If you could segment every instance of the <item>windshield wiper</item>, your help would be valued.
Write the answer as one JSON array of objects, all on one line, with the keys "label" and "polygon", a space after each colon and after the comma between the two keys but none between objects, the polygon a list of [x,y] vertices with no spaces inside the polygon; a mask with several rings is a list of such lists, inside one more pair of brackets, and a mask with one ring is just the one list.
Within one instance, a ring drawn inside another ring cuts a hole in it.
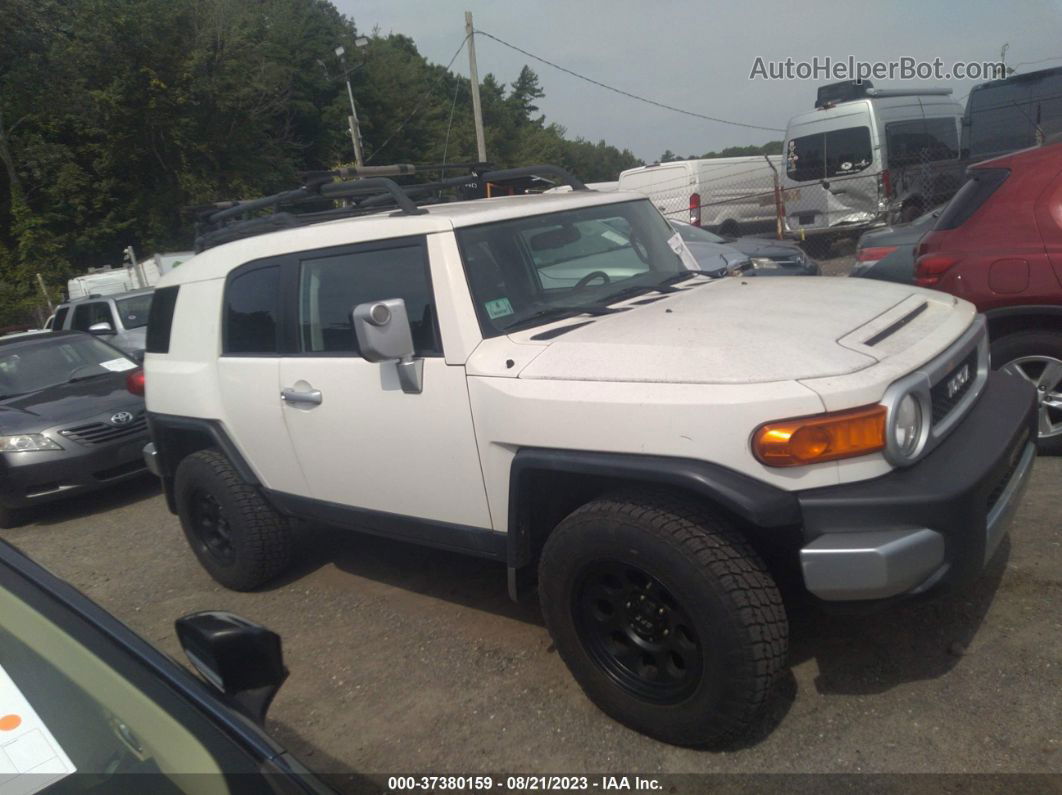
[{"label": "windshield wiper", "polygon": [[89,380],[100,377],[106,375],[113,371],[104,371],[106,372],[96,373],[88,375],[75,377],[69,379],[64,383],[74,383]]},{"label": "windshield wiper", "polygon": [[598,304],[559,306],[546,308],[519,319],[504,327],[504,331],[518,330],[523,327],[538,325],[548,319],[558,319],[583,314],[587,314],[595,316],[610,314],[623,311],[623,309],[614,309]]}]

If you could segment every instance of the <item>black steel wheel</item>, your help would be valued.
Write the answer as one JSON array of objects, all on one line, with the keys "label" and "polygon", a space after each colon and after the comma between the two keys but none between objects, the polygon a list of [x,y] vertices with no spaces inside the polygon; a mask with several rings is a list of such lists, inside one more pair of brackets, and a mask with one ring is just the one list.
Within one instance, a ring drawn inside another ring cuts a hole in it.
[{"label": "black steel wheel", "polygon": [[659,580],[638,567],[611,560],[593,562],[584,569],[579,587],[574,593],[573,613],[582,638],[589,654],[617,684],[638,697],[661,703],[677,703],[694,691],[700,680],[703,666],[701,642],[688,612]]},{"label": "black steel wheel", "polygon": [[232,542],[231,529],[222,507],[214,496],[208,492],[196,490],[190,498],[190,525],[191,533],[197,541],[201,552],[211,555],[222,565],[231,565],[235,559],[235,552]]},{"label": "black steel wheel", "polygon": [[788,629],[781,596],[758,556],[724,516],[703,504],[663,492],[633,490],[598,498],[573,511],[548,535],[539,564],[539,593],[544,618],[557,650],[588,697],[607,714],[631,728],[661,740],[680,745],[722,747],[748,733],[761,716],[786,657]]},{"label": "black steel wheel", "polygon": [[199,562],[218,583],[235,590],[249,590],[264,584],[287,568],[293,556],[294,540],[290,522],[267,502],[257,488],[243,481],[222,454],[216,450],[202,450],[188,456],[179,463],[174,480],[174,499],[185,535]]}]

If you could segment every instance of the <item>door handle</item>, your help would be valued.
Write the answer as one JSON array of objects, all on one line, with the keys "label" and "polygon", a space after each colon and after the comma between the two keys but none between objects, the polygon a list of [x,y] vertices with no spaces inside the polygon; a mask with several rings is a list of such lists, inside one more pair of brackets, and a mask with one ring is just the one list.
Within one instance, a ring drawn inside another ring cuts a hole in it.
[{"label": "door handle", "polygon": [[282,401],[289,404],[309,404],[320,405],[322,402],[322,394],[320,390],[298,391],[289,387],[281,390],[280,396]]}]

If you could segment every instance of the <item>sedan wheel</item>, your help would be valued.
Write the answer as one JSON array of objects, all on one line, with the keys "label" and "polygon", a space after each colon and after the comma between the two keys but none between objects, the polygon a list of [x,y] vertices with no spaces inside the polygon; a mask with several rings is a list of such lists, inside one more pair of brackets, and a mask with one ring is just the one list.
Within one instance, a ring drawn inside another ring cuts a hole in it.
[{"label": "sedan wheel", "polygon": [[999,369],[1005,372],[1020,377],[1032,383],[1037,390],[1038,412],[1038,435],[1040,439],[1048,439],[1062,435],[1062,360],[1049,356],[1039,356],[1033,355],[1018,358],[1008,362]]}]

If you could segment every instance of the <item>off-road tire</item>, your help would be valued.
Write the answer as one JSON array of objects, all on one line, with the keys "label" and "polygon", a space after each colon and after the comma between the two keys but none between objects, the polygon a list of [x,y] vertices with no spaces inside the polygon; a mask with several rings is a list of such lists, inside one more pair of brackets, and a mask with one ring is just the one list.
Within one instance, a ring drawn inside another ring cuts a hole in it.
[{"label": "off-road tire", "polygon": [[[610,495],[584,505],[565,518],[548,537],[539,564],[539,591],[545,621],[558,651],[590,700],[611,717],[638,731],[668,743],[699,747],[721,747],[741,739],[758,721],[786,661],[789,629],[779,590],[757,555],[723,515],[696,503],[663,492],[641,491]],[[591,628],[581,633],[579,627],[586,626],[579,586],[603,559],[636,568],[656,579],[684,611],[701,646],[700,674],[693,690],[666,704],[638,696],[594,657]]]},{"label": "off-road tire", "polygon": [[[199,562],[218,583],[233,590],[246,591],[258,587],[279,575],[289,566],[293,556],[293,533],[288,520],[269,505],[256,488],[244,482],[222,454],[214,450],[202,450],[184,458],[177,468],[174,487],[175,499],[184,533]],[[227,524],[231,550],[227,560],[211,551],[193,525],[197,509],[195,503],[202,498],[214,501]]]},{"label": "off-road tire", "polygon": [[[1027,357],[1044,356],[1062,361],[1062,333],[1046,330],[1042,331],[1019,331],[999,337],[991,342],[991,365],[993,369],[1001,370],[1012,362]],[[1062,455],[1062,433],[1048,437],[1038,437],[1036,444],[1039,453],[1043,455]],[[1053,413],[1052,417],[1057,424],[1057,413]],[[1060,388],[1056,387],[1053,391],[1057,394]]]}]

